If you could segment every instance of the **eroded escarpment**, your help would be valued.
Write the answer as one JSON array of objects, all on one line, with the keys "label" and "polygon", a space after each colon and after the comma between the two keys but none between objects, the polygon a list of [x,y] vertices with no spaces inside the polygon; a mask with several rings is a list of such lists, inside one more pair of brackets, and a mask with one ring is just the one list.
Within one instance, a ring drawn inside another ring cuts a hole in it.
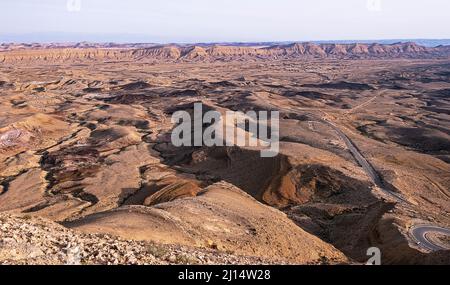
[{"label": "eroded escarpment", "polygon": [[27,48],[13,46],[4,48],[0,53],[0,62],[7,63],[25,63],[30,61],[51,62],[78,61],[77,62],[98,60],[111,61],[172,61],[195,62],[204,62],[234,60],[252,60],[297,59],[308,58],[356,59],[405,58],[448,58],[448,47],[424,47],[412,42],[397,43],[389,45],[375,44],[318,44],[305,42],[282,45],[273,45],[257,47],[208,45],[204,46],[188,45],[159,45],[144,47],[129,45],[125,47],[118,46],[72,46],[48,48],[44,45]]}]

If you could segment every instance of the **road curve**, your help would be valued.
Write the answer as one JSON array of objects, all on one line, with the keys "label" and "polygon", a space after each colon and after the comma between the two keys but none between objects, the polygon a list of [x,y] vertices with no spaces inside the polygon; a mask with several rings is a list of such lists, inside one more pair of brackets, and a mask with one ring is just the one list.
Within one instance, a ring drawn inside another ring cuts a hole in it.
[{"label": "road curve", "polygon": [[[402,196],[385,188],[382,179],[373,167],[359,151],[351,140],[333,123],[321,117],[320,121],[333,128],[345,143],[353,156],[372,180],[374,184],[378,186],[385,194],[389,195],[399,202],[404,203],[409,203]],[[418,246],[427,251],[431,251],[450,250],[450,247],[446,248],[428,239],[427,235],[431,233],[439,233],[450,237],[450,229],[432,225],[416,225],[409,230],[412,237],[416,242]]]},{"label": "road curve", "polygon": [[[385,189],[384,185],[381,178],[373,167],[359,151],[350,139],[333,123],[325,119],[321,119],[322,122],[332,127],[343,140],[354,157],[372,180],[374,184],[378,186],[382,191],[402,203],[407,203],[409,202],[398,194],[389,190]],[[419,247],[427,251],[431,251],[450,250],[450,246],[446,248],[441,245],[435,243],[431,240],[428,239],[427,235],[431,233],[439,233],[450,237],[450,229],[440,227],[433,225],[415,225],[410,230],[410,234]]]},{"label": "road curve", "polygon": [[[408,204],[408,201],[399,194],[385,188],[385,186],[380,176],[374,168],[360,152],[348,136],[337,126],[332,122],[326,119],[326,117],[319,117],[314,114],[309,113],[315,120],[331,127],[345,143],[352,155],[371,179],[375,185],[379,187],[383,192],[399,202]],[[410,234],[416,242],[418,246],[425,250],[430,251],[449,250],[450,248],[445,248],[438,244],[434,243],[427,238],[428,233],[439,233],[445,235],[450,236],[450,229],[432,225],[415,225],[410,230]],[[301,110],[295,110],[291,108],[281,108],[269,103],[271,106],[279,109],[296,113]]]},{"label": "road curve", "polygon": [[450,229],[440,227],[431,225],[419,225],[411,227],[410,231],[411,235],[416,242],[418,246],[428,251],[450,250],[450,248],[446,248],[440,245],[434,243],[428,239],[427,235],[431,233],[437,233],[445,235],[450,237]]}]

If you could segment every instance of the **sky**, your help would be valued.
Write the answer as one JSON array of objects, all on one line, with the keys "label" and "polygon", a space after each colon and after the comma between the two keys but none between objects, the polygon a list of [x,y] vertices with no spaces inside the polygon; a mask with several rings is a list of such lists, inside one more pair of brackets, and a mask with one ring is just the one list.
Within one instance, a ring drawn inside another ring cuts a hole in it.
[{"label": "sky", "polygon": [[422,38],[437,39],[450,38],[450,0],[444,0],[158,0],[0,0],[0,42],[73,42],[77,41],[116,42],[157,42],[161,43],[174,42],[235,42],[290,41],[346,40],[392,39],[417,39]]}]

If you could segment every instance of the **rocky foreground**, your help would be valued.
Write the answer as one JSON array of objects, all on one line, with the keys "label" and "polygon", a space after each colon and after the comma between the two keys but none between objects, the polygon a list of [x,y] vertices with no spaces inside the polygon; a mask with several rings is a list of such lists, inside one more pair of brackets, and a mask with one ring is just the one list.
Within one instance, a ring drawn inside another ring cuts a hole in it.
[{"label": "rocky foreground", "polygon": [[66,228],[58,224],[42,218],[34,218],[27,215],[11,215],[1,214],[0,219],[0,265],[13,264],[23,264],[44,265],[48,264],[89,265],[115,265],[119,264],[138,265],[200,264],[275,264],[286,263],[286,261],[265,259],[256,257],[239,256],[215,250],[192,248],[184,246],[159,244],[150,242],[127,240],[104,234],[84,234]]}]

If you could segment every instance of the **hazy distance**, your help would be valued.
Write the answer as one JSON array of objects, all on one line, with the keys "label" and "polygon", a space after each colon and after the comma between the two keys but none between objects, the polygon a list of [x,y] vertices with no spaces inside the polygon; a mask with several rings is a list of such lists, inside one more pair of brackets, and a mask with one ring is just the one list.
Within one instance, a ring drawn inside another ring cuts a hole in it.
[{"label": "hazy distance", "polygon": [[114,42],[157,42],[161,43],[174,42],[234,42],[279,41],[360,40],[383,39],[443,39],[450,38],[450,18],[447,13],[450,9],[450,1],[444,0],[344,0],[340,1],[326,0],[305,1],[293,0],[242,0],[183,0],[161,1],[131,0],[127,1],[113,0],[45,0],[41,1],[23,0],[2,0],[0,4],[0,42],[75,42],[79,41]]}]

